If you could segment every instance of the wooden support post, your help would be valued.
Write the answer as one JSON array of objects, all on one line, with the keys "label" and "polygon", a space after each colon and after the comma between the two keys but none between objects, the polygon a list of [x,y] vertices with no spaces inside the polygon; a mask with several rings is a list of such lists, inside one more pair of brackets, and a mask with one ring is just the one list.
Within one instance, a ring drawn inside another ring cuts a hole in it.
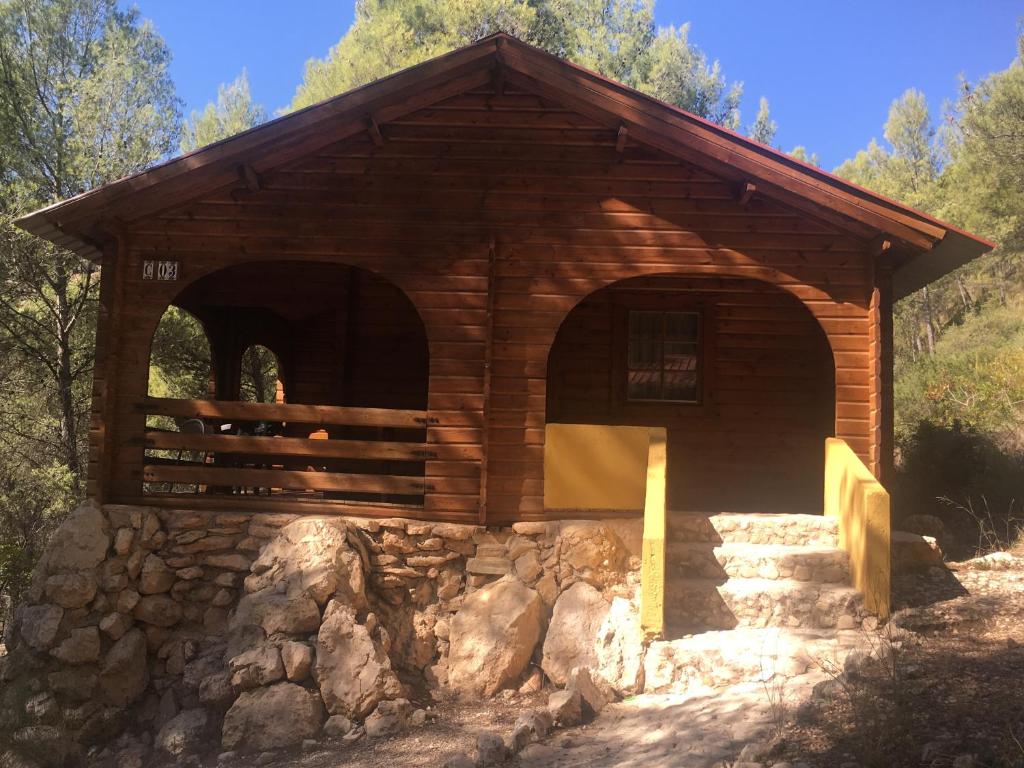
[{"label": "wooden support post", "polygon": [[496,267],[496,241],[492,238],[489,249],[487,287],[483,384],[483,411],[482,415],[483,425],[481,440],[482,454],[480,472],[480,490],[478,520],[480,524],[486,524],[487,516],[489,424],[491,389],[491,371],[492,363]]},{"label": "wooden support post", "polygon": [[123,310],[124,273],[127,256],[127,241],[121,232],[104,246],[101,268],[94,369],[90,418],[89,451],[86,482],[87,496],[99,503],[104,503],[110,491],[116,424],[115,414],[116,384],[118,369],[120,329]]},{"label": "wooden support post", "polygon": [[891,265],[886,264],[876,267],[876,288],[877,296],[879,361],[878,417],[879,440],[879,461],[877,477],[886,488],[892,481],[895,473],[894,464],[894,353],[892,275]]}]

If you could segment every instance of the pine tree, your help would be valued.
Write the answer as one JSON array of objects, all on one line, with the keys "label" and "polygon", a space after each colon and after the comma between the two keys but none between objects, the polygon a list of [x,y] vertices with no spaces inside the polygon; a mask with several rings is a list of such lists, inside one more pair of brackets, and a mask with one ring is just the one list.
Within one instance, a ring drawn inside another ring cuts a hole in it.
[{"label": "pine tree", "polygon": [[252,100],[247,73],[244,69],[241,74],[232,83],[219,85],[216,103],[210,101],[201,113],[193,111],[188,122],[184,127],[180,147],[183,154],[242,132],[258,125],[267,119],[266,109]]}]

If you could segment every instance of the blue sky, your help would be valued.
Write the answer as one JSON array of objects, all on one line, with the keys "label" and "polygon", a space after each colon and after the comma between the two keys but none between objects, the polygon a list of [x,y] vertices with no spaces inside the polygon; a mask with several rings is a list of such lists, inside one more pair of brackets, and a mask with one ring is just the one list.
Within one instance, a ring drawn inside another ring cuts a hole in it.
[{"label": "blue sky", "polygon": [[[936,117],[944,100],[955,98],[961,73],[972,80],[1006,67],[1014,57],[1017,23],[1024,15],[1022,0],[788,0],[779,3],[748,0],[657,0],[656,13],[659,25],[691,23],[691,39],[712,59],[719,59],[727,78],[744,82],[743,125],[753,119],[759,96],[768,96],[779,130],[775,141],[787,150],[800,143],[819,154],[823,166],[830,169],[880,134],[891,101],[910,86],[923,90]],[[352,23],[353,0],[135,0],[143,15],[153,20],[173,51],[172,74],[188,111],[201,108],[215,96],[218,84],[233,79],[246,67],[255,98],[272,111],[288,104],[309,57],[322,57]]]}]

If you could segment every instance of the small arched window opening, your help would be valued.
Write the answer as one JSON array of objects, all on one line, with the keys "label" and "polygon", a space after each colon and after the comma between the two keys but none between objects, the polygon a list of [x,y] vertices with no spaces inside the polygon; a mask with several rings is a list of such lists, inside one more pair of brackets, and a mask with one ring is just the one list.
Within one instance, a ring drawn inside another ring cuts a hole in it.
[{"label": "small arched window opening", "polygon": [[248,347],[240,357],[239,400],[249,402],[274,403],[282,403],[286,401],[279,360],[275,354],[265,346],[255,344]]}]

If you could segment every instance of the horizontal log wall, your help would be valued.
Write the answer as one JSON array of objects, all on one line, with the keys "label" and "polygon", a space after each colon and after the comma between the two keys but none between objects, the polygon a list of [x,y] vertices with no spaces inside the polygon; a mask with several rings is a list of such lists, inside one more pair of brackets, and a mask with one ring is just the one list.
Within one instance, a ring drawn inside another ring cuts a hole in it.
[{"label": "horizontal log wall", "polygon": [[[718,276],[771,282],[801,300],[827,332],[836,362],[836,431],[866,460],[870,459],[867,243],[756,195],[743,206],[734,184],[631,141],[617,153],[617,127],[599,124],[533,95],[507,89],[501,97],[486,89],[466,93],[382,126],[380,147],[366,134],[334,144],[312,156],[260,176],[258,191],[241,181],[231,189],[126,225],[127,242],[113,412],[112,494],[130,498],[141,481],[141,459],[130,441],[144,426],[129,405],[145,393],[149,343],[160,315],[185,284],[227,265],[242,262],[298,260],[340,263],[369,269],[398,286],[414,303],[426,328],[430,355],[428,443],[457,450],[454,456],[428,461],[428,515],[475,520],[479,509],[481,472],[486,470],[488,521],[542,516],[541,465],[547,355],[558,328],[574,306],[594,291],[624,278],[668,273],[702,278],[712,288]],[[178,258],[183,279],[167,284],[141,281],[142,259]],[[484,424],[485,361],[491,351],[489,421]],[[489,253],[495,252],[492,323],[488,322]],[[486,428],[488,460],[484,469],[483,448]]]},{"label": "horizontal log wall", "polygon": [[[630,424],[668,427],[668,504],[674,509],[820,513],[823,490],[823,444],[834,428],[834,368],[829,345],[817,322],[796,298],[778,289],[746,280],[716,281],[720,288],[703,289],[701,279],[644,278],[622,282],[592,295],[579,304],[563,322],[549,356],[547,388],[547,420],[571,423]],[[625,392],[626,327],[628,310],[696,311],[701,316],[700,402],[694,404],[629,402]],[[854,329],[856,321],[848,321],[847,328]]]}]

